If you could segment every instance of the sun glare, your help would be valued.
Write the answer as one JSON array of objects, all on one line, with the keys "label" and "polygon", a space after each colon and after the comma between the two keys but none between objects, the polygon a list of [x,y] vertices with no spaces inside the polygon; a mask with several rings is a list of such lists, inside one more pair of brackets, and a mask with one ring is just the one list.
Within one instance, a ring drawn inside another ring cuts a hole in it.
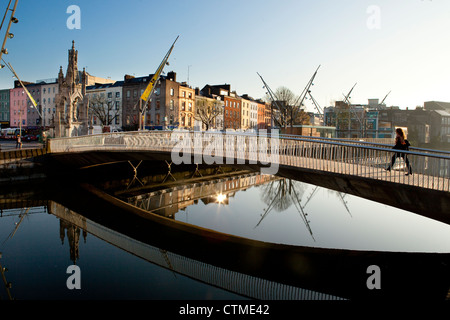
[{"label": "sun glare", "polygon": [[225,195],[221,193],[217,195],[216,198],[218,203],[223,203],[226,199],[226,195]]}]

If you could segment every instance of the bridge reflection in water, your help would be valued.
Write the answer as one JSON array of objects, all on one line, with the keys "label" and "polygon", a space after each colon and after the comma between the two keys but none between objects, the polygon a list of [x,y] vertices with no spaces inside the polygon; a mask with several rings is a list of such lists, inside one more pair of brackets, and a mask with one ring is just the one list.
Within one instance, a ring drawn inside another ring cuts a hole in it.
[{"label": "bridge reflection in water", "polygon": [[[188,277],[243,296],[258,299],[390,299],[445,299],[450,286],[449,254],[450,246],[435,250],[433,238],[423,247],[418,247],[408,239],[385,245],[389,241],[395,242],[396,238],[385,230],[376,230],[371,247],[365,244],[364,234],[353,233],[344,241],[340,241],[339,224],[333,229],[337,214],[342,211],[350,222],[364,218],[361,211],[366,209],[351,206],[361,201],[346,194],[283,178],[265,175],[232,167],[207,167],[185,166],[170,167],[160,162],[145,162],[108,165],[83,170],[78,174],[79,184],[68,190],[30,197],[47,206],[50,213],[58,217],[67,229],[82,230],[142,259]],[[369,289],[367,283],[369,277],[368,266],[377,265],[381,271],[381,290]],[[323,208],[333,207],[335,212],[319,212],[311,207],[314,201],[322,203]],[[15,202],[4,197],[3,208],[13,207]],[[381,206],[398,218],[399,209]],[[79,252],[72,245],[71,250],[72,258],[77,260]],[[369,225],[362,232],[380,227],[382,223],[377,226]],[[133,168],[139,167],[139,175],[133,175]],[[375,244],[386,236],[388,240],[379,245]],[[32,206],[30,201],[16,206]],[[330,219],[326,226],[320,226],[326,219]],[[388,216],[380,212],[378,218]],[[402,226],[396,225],[393,232]],[[437,237],[436,243],[443,240]]]}]

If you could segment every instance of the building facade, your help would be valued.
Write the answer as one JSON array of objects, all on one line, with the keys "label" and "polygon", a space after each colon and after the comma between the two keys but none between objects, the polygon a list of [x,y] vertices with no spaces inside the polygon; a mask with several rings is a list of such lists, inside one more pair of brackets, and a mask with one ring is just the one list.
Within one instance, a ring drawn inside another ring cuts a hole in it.
[{"label": "building facade", "polygon": [[10,127],[10,90],[8,89],[2,89],[4,90],[0,90],[0,127],[2,128],[6,128]]},{"label": "building facade", "polygon": [[32,128],[41,127],[42,125],[41,113],[42,109],[41,102],[41,85],[34,83],[26,85],[28,91],[37,105],[36,108],[27,95],[27,109],[26,111],[27,115],[27,119],[26,124],[27,128]]},{"label": "building facade", "polygon": [[[176,82],[176,72],[170,72],[165,76],[161,76],[156,83],[154,91],[146,106],[144,106],[145,102],[140,99],[153,75],[141,77],[136,77],[128,75],[124,76],[122,100],[122,108],[123,112],[122,119],[122,127],[126,130],[137,130],[141,120],[146,129],[156,129],[161,130],[170,126],[170,120],[173,126],[178,126],[180,120],[179,116],[180,107],[179,109],[180,84]],[[140,110],[143,110],[143,116],[140,120],[141,114]]]},{"label": "building facade", "polygon": [[19,128],[26,127],[27,119],[27,97],[25,92],[18,81],[15,81],[13,89],[10,89],[10,128]]},{"label": "building facade", "polygon": [[260,102],[258,102],[257,107],[258,105],[257,116],[257,125],[258,129],[263,129],[267,128],[266,125],[266,107],[264,103]]},{"label": "building facade", "polygon": [[99,84],[86,87],[86,94],[88,97],[89,124],[92,125],[93,132],[98,133],[106,131],[117,130],[122,129],[122,105],[123,85],[123,81],[117,81],[113,83]]},{"label": "building facade", "polygon": [[243,95],[240,102],[241,108],[241,130],[247,130],[252,128],[251,115],[251,107],[253,100],[252,98],[247,95]]},{"label": "building facade", "polygon": [[224,103],[224,129],[230,129],[237,130],[241,129],[241,99],[237,96],[235,92],[232,92],[227,95],[223,97]]},{"label": "building facade", "polygon": [[224,127],[224,102],[222,101],[220,96],[212,94],[208,96],[201,93],[197,87],[195,98],[195,121],[194,130],[200,131],[201,130],[222,130]]},{"label": "building facade", "polygon": [[[187,85],[187,83],[182,83],[179,87],[179,113],[178,117],[179,119],[179,128],[191,130],[194,129],[195,123],[195,117],[196,113],[195,106],[195,89],[194,89]],[[172,114],[168,114],[169,121],[169,125],[173,126],[175,124],[174,119]]]},{"label": "building facade", "polygon": [[36,82],[41,84],[41,100],[40,107],[41,105],[42,125],[45,127],[54,127],[56,114],[56,102],[55,98],[58,93],[58,83],[55,78],[55,80],[40,81]]}]

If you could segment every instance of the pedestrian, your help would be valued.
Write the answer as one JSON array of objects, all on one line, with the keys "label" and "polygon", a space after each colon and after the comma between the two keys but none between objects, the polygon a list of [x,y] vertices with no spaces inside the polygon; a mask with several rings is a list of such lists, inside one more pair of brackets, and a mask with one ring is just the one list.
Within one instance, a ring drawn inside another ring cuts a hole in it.
[{"label": "pedestrian", "polygon": [[[395,145],[394,145],[393,149],[398,150],[402,150],[409,151],[409,147],[410,145],[409,141],[405,138],[405,134],[401,128],[397,128],[396,131]],[[391,171],[391,167],[393,167],[396,160],[399,157],[403,158],[406,164],[408,172],[407,171],[406,175],[412,174],[412,168],[410,164],[409,160],[406,154],[405,153],[395,152],[391,159],[391,164],[384,170]]]},{"label": "pedestrian", "polygon": [[22,143],[20,134],[17,135],[16,144],[16,148],[20,147],[18,148],[21,149],[22,147]]}]

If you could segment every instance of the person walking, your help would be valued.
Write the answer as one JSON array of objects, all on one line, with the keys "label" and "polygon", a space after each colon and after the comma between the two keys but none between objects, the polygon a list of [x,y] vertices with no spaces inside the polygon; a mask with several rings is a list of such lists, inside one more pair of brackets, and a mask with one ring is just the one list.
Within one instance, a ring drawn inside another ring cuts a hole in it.
[{"label": "person walking", "polygon": [[[405,138],[405,134],[401,128],[397,128],[396,131],[395,145],[394,145],[393,149],[398,150],[403,150],[408,151],[410,145],[409,141]],[[391,163],[390,164],[385,170],[390,171],[394,164],[397,158],[399,157],[403,158],[407,167],[408,173],[407,171],[406,175],[412,174],[412,168],[410,164],[409,160],[406,154],[404,153],[399,152],[395,152],[391,159]]]},{"label": "person walking", "polygon": [[22,147],[22,143],[20,134],[17,135],[16,144],[16,148],[20,147],[18,148],[21,149]]}]

